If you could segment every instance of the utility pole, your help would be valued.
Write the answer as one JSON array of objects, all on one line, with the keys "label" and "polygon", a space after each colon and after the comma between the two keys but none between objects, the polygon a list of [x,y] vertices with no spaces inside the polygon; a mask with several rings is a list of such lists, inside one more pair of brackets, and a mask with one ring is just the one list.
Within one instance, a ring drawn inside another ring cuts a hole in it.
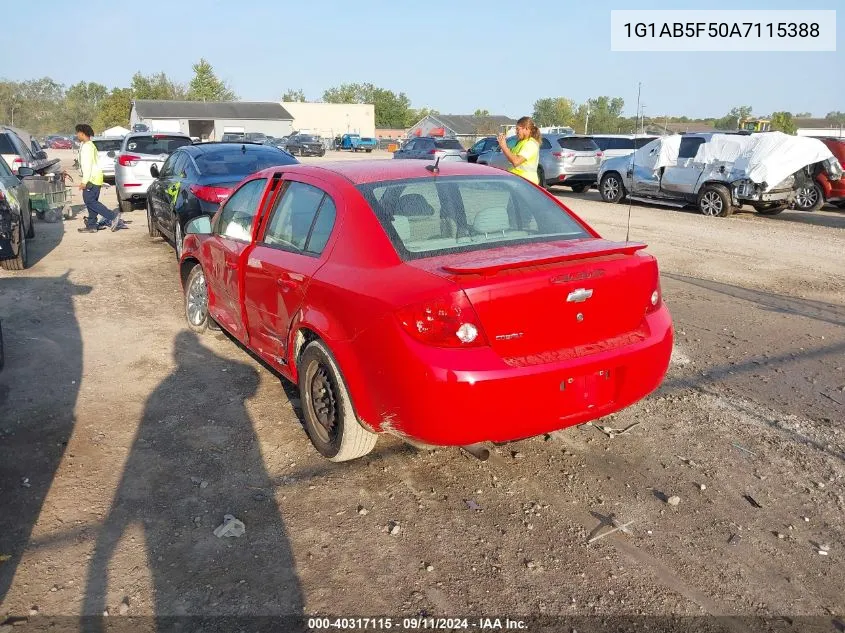
[{"label": "utility pole", "polygon": [[585,128],[584,134],[587,135],[588,133],[589,118],[590,114],[590,109],[588,104],[586,111]]},{"label": "utility pole", "polygon": [[[641,86],[641,82],[638,82],[637,108],[636,113],[635,120],[639,118],[640,112],[640,106]],[[635,121],[635,128],[634,132],[636,135],[636,130],[637,126]]]}]

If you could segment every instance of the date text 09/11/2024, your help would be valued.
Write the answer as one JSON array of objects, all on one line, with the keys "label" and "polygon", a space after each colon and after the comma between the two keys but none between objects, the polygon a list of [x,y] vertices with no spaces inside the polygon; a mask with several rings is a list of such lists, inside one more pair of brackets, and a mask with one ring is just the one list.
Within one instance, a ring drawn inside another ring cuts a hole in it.
[{"label": "date text 09/11/2024", "polygon": [[800,23],[788,22],[774,23],[744,22],[740,23],[720,22],[688,22],[645,23],[629,23],[624,24],[628,38],[637,37],[697,38],[702,37],[714,38],[718,37],[725,38],[796,38],[819,37],[820,33],[819,23]]},{"label": "date text 09/11/2024", "polygon": [[522,620],[506,618],[451,618],[417,617],[393,618],[385,617],[361,618],[363,617],[343,618],[314,617],[308,619],[307,625],[310,630],[389,630],[394,629],[398,631],[429,630],[515,630],[527,630],[527,623]]}]

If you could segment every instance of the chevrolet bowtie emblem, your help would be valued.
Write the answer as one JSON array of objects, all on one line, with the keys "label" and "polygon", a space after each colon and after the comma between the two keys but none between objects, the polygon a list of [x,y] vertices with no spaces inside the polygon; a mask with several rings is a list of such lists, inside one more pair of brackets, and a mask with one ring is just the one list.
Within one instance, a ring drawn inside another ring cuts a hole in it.
[{"label": "chevrolet bowtie emblem", "polygon": [[579,288],[570,292],[567,297],[566,301],[576,303],[584,302],[592,296],[594,290],[583,288]]}]

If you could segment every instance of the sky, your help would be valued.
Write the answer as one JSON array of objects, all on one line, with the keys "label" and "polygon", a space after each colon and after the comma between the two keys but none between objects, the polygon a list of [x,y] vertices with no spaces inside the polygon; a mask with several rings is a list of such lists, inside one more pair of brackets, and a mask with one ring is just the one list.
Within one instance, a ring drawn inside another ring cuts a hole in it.
[{"label": "sky", "polygon": [[751,105],[757,115],[783,110],[823,116],[831,110],[845,111],[845,68],[844,9],[837,15],[837,52],[614,53],[610,49],[610,10],[615,9],[746,9],[845,8],[841,0],[815,0],[808,6],[785,0],[760,2],[711,0],[703,7],[700,2],[631,2],[579,0],[518,2],[463,0],[442,1],[316,0],[312,2],[273,0],[146,0],[139,4],[108,0],[16,2],[13,11],[4,11],[3,49],[26,52],[0,62],[0,79],[23,80],[47,76],[67,86],[81,80],[126,87],[136,70],[148,74],[164,70],[172,79],[187,83],[192,75],[191,64],[204,56],[243,100],[276,101],[285,89],[302,89],[309,100],[318,100],[326,88],[349,82],[367,82],[408,95],[414,107],[432,107],[445,114],[469,114],[479,108],[514,117],[530,113],[537,98],[565,96],[579,103],[597,95],[624,97],[626,116],[636,114],[637,82],[642,82],[642,102],[645,116],[722,116],[735,105]]}]

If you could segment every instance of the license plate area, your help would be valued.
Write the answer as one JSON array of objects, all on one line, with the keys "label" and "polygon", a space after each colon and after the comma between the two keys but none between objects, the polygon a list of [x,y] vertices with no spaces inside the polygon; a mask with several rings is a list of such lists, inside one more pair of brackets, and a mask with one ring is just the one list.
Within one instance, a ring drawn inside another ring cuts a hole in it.
[{"label": "license plate area", "polygon": [[617,380],[616,371],[610,368],[584,374],[563,377],[560,386],[560,390],[563,401],[563,407],[567,413],[574,409],[587,409],[604,406],[615,401]]}]

